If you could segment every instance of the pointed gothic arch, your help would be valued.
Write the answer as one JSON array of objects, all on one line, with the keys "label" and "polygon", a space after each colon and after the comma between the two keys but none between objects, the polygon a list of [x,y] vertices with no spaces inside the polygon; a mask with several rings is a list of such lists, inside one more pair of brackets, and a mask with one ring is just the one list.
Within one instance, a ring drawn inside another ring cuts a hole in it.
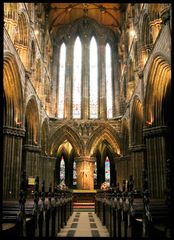
[{"label": "pointed gothic arch", "polygon": [[31,97],[28,101],[26,105],[26,109],[25,113],[26,123],[27,128],[26,129],[27,137],[26,142],[36,145],[39,144],[40,138],[40,129],[39,116],[39,112],[37,102],[35,96],[31,96]]},{"label": "pointed gothic arch", "polygon": [[82,141],[81,140],[79,135],[70,127],[66,125],[61,126],[56,132],[54,132],[50,139],[50,154],[54,156],[58,148],[61,144],[62,143],[66,140],[70,142],[74,149],[76,149],[76,154],[77,156],[84,155],[84,146]]},{"label": "pointed gothic arch", "polygon": [[45,118],[42,124],[41,129],[41,135],[40,133],[41,137],[41,151],[42,155],[47,155],[48,153],[48,146],[49,130],[49,126],[48,119]]},{"label": "pointed gothic arch", "polygon": [[133,100],[133,103],[131,113],[130,132],[131,130],[131,144],[134,145],[138,145],[143,143],[143,136],[142,132],[143,128],[143,109],[142,104],[140,100],[137,95],[136,95]]},{"label": "pointed gothic arch", "polygon": [[[165,194],[166,184],[166,171],[165,171],[167,159],[171,159],[172,155],[171,150],[171,138],[170,140],[171,132],[171,93],[171,69],[170,65],[166,60],[166,59],[159,55],[156,55],[153,60],[152,65],[149,72],[145,96],[145,110],[144,125],[143,133],[147,147],[147,158],[146,160],[147,164],[148,176],[150,184],[150,188],[153,197],[163,198]],[[164,112],[169,113],[165,116],[162,116]],[[158,167],[158,172],[151,169],[157,169]]]},{"label": "pointed gothic arch", "polygon": [[4,125],[13,126],[17,126],[17,124],[21,123],[22,125],[23,120],[22,116],[23,112],[23,95],[21,81],[18,67],[16,61],[14,57],[11,53],[6,53],[4,57],[4,61],[3,76],[4,76],[3,81],[4,97],[6,105],[6,110],[4,118]]},{"label": "pointed gothic arch", "polygon": [[91,156],[95,154],[98,147],[100,143],[104,141],[105,140],[109,143],[113,150],[115,155],[120,155],[120,150],[121,152],[120,146],[120,142],[116,131],[110,127],[111,128],[103,126],[97,128],[89,139],[86,145],[86,148],[87,154],[91,155]]}]

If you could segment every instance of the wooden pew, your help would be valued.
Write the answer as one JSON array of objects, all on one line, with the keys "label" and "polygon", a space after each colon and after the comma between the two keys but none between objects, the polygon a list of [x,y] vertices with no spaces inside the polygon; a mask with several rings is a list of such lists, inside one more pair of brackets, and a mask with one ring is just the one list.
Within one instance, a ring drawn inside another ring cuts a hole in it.
[{"label": "wooden pew", "polygon": [[167,234],[167,232],[166,232],[170,221],[168,213],[168,207],[165,202],[165,200],[157,199],[151,199],[150,201],[149,208],[151,216],[151,221],[149,221],[148,226],[148,236],[152,238],[153,237],[161,237],[165,238]]},{"label": "wooden pew", "polygon": [[[7,236],[10,234],[12,234],[14,236],[19,236],[20,234],[20,225],[18,220],[19,214],[19,203],[16,201],[3,201],[2,208],[2,214],[3,232],[3,236]],[[33,207],[31,203],[29,202],[27,202],[25,209],[26,225],[26,229],[28,233],[31,232],[31,225],[30,227],[32,219],[32,209]],[[30,229],[29,231],[29,227]]]}]

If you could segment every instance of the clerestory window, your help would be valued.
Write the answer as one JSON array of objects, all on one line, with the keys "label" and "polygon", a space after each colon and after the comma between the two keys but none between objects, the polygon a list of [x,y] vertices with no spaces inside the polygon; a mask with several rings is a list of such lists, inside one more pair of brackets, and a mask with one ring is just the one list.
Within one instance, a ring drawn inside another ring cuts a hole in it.
[{"label": "clerestory window", "polygon": [[107,42],[105,49],[105,61],[106,69],[105,67],[106,71],[106,98],[107,114],[107,118],[109,119],[113,117],[113,111],[112,104],[113,100],[112,93],[112,74],[111,57],[111,48],[109,44]]},{"label": "clerestory window", "polygon": [[58,108],[58,118],[64,118],[64,104],[65,88],[65,71],[66,55],[66,47],[64,43],[61,45],[60,52],[60,56],[59,73],[59,91]]},{"label": "clerestory window", "polygon": [[73,107],[72,112],[73,114],[73,118],[77,118],[77,119],[81,118],[81,81],[82,75],[81,77],[82,65],[82,49],[81,42],[79,37],[77,37],[75,43],[74,48],[73,65]]},{"label": "clerestory window", "polygon": [[[84,49],[84,47],[81,40],[79,36],[77,36],[74,42],[72,53],[72,58],[68,60],[71,62],[68,72],[66,74],[66,57],[68,54],[66,46],[63,42],[60,47],[59,66],[59,73],[58,96],[58,118],[61,119],[65,118],[67,115],[67,111],[69,111],[69,115],[74,119],[82,119],[82,109],[86,116],[90,119],[101,119],[99,114],[103,114],[103,107],[100,106],[100,104],[106,104],[106,119],[113,119],[113,98],[112,59],[112,53],[110,44],[108,42],[105,46],[105,50],[104,54],[100,55],[100,49],[94,35],[91,38]],[[69,94],[65,97],[65,85],[65,81],[69,81],[68,85],[71,88],[66,90]],[[86,108],[88,105],[88,110],[86,114],[86,109],[83,109],[84,105]],[[104,57],[99,60],[99,55]],[[89,52],[82,52],[82,48],[84,50]],[[105,69],[100,68],[105,65]],[[103,70],[105,71],[103,75],[101,74]],[[102,103],[105,98],[106,103]],[[106,81],[104,85],[102,81]],[[65,74],[67,77],[65,80]],[[99,101],[100,98],[103,101]],[[99,76],[104,76],[104,78]],[[88,72],[85,71],[88,69]]]},{"label": "clerestory window", "polygon": [[90,56],[89,60],[90,66],[90,89],[89,93],[90,103],[89,109],[90,107],[90,117],[91,119],[96,118],[98,118],[98,58],[97,45],[96,41],[94,37],[92,37],[90,44]]}]

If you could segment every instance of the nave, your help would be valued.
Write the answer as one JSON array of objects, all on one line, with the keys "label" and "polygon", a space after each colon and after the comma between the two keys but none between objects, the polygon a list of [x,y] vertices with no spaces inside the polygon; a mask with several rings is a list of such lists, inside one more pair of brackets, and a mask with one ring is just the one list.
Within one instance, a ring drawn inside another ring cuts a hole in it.
[{"label": "nave", "polygon": [[158,199],[150,198],[147,178],[144,172],[143,188],[141,194],[135,191],[132,177],[130,177],[127,187],[123,182],[123,191],[120,191],[119,186],[115,188],[109,188],[99,189],[91,194],[80,191],[73,192],[70,188],[60,188],[60,185],[52,189],[51,184],[47,193],[45,187],[43,182],[41,191],[39,191],[39,178],[36,176],[33,194],[27,198],[26,177],[24,172],[19,195],[19,201],[9,200],[3,201],[3,220],[2,229],[3,237],[78,237],[130,237],[134,238],[149,237],[160,237],[169,238],[171,225],[170,218],[171,214],[167,205],[166,201]]},{"label": "nave", "polygon": [[66,226],[57,234],[57,237],[109,237],[109,234],[107,229],[106,226],[103,226],[100,220],[94,212],[89,212],[83,211],[85,212],[73,212],[72,216],[69,219]]},{"label": "nave", "polygon": [[[77,234],[78,227],[66,229],[77,218],[73,214],[81,208],[79,222],[83,219],[84,207],[88,203],[88,209],[93,208],[93,214],[99,218],[103,226],[107,228],[110,237],[130,237],[139,239],[143,236],[147,238],[169,238],[172,234],[172,169],[172,148],[171,81],[171,59],[172,7],[171,3],[35,3],[7,3],[3,3],[4,11],[3,46],[3,134],[2,179],[2,233],[9,239],[15,237],[55,237],[60,234]],[[88,230],[96,235],[102,231],[97,228]],[[132,186],[130,187],[129,181],[131,176]]]}]

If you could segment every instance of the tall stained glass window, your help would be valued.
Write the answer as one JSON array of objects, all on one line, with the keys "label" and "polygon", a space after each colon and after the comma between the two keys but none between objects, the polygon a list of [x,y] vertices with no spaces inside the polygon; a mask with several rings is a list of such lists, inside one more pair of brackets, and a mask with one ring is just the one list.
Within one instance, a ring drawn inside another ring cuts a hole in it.
[{"label": "tall stained glass window", "polygon": [[97,45],[96,41],[94,37],[92,37],[90,44],[90,57],[89,61],[90,65],[90,101],[89,105],[90,111],[90,118],[98,118],[98,58],[97,49]]},{"label": "tall stained glass window", "polygon": [[73,67],[73,112],[73,118],[81,118],[81,77],[82,59],[82,49],[81,42],[79,37],[77,37],[75,42],[74,49]]},{"label": "tall stained glass window", "polygon": [[110,161],[108,157],[109,156],[106,156],[105,163],[105,182],[108,182],[110,185]]},{"label": "tall stained glass window", "polygon": [[65,161],[63,156],[61,157],[60,166],[60,181],[66,180],[65,179]]},{"label": "tall stained glass window", "polygon": [[64,94],[65,90],[65,71],[66,55],[66,47],[64,43],[61,45],[60,52],[60,57],[59,62],[60,60],[59,69],[59,91],[58,108],[58,118],[63,118],[64,116],[64,98],[65,92]]},{"label": "tall stained glass window", "polygon": [[77,176],[76,167],[76,163],[74,160],[73,165],[73,185],[76,185],[77,183]]},{"label": "tall stained glass window", "polygon": [[94,175],[94,185],[97,185],[97,161],[95,161]]},{"label": "tall stained glass window", "polygon": [[112,91],[112,75],[111,58],[111,48],[109,44],[107,42],[105,50],[105,57],[106,73],[106,99],[107,113],[107,117],[108,119],[113,117],[113,111],[112,104],[113,100]]}]

